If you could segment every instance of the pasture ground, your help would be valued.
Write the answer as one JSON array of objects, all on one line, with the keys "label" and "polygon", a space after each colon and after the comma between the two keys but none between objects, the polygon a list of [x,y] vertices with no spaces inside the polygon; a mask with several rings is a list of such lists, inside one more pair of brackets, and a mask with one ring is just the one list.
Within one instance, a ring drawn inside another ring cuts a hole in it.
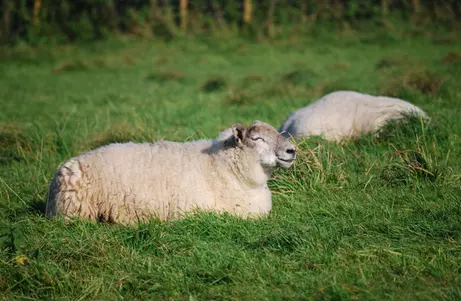
[{"label": "pasture ground", "polygon": [[[167,43],[124,38],[84,45],[33,48],[23,45],[0,49],[0,300],[376,300],[461,300],[461,44],[459,39],[443,35],[395,37],[389,34],[361,34],[344,32],[335,36],[322,35],[271,42],[253,43],[238,39],[218,40],[180,40]],[[347,89],[374,94],[381,93],[405,98],[424,109],[433,119],[429,125],[414,121],[405,126],[390,126],[380,138],[366,137],[340,145],[313,138],[298,144],[298,160],[292,169],[275,173],[270,185],[273,195],[273,210],[268,218],[246,221],[224,215],[200,214],[181,220],[162,223],[155,221],[134,228],[77,221],[69,224],[43,218],[44,202],[49,182],[59,164],[69,158],[101,145],[117,141],[150,141],[164,138],[179,141],[216,137],[220,131],[237,122],[248,124],[257,119],[279,126],[290,112],[309,103],[326,92]]]}]

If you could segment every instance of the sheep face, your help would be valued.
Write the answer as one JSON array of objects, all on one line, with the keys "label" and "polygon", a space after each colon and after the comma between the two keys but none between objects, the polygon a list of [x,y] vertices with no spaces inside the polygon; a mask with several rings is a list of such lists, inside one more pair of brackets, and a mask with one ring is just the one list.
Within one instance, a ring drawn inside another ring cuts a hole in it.
[{"label": "sheep face", "polygon": [[256,120],[250,127],[246,128],[240,124],[233,124],[232,129],[234,140],[238,146],[251,149],[258,156],[262,166],[268,168],[280,167],[285,168],[289,168],[293,163],[296,157],[296,152],[294,147],[287,138],[281,135],[275,128],[268,124]]}]

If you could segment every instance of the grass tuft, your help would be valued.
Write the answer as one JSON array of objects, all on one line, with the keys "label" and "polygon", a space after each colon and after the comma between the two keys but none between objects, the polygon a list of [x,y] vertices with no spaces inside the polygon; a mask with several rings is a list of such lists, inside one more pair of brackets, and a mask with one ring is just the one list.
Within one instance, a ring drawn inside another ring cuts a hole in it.
[{"label": "grass tuft", "polygon": [[95,148],[113,143],[117,143],[154,141],[149,132],[142,128],[127,124],[118,124],[116,125],[112,125],[107,129],[103,132],[95,133],[91,133],[91,138],[85,141],[82,145],[82,150],[89,149],[95,149]]},{"label": "grass tuft", "polygon": [[328,94],[332,92],[348,90],[357,90],[352,86],[346,82],[341,80],[337,80],[337,81],[328,82],[323,82],[316,86],[313,90],[314,94],[320,95],[324,95]]},{"label": "grass tuft", "polygon": [[260,83],[264,82],[265,78],[263,75],[257,73],[253,73],[244,77],[242,80],[241,85],[243,88],[247,88],[252,86],[256,84],[260,84]]},{"label": "grass tuft", "polygon": [[457,64],[461,62],[461,51],[450,51],[443,57],[442,61],[446,64]]},{"label": "grass tuft", "polygon": [[11,125],[8,125],[0,127],[0,165],[5,165],[9,164],[13,161],[21,161],[21,150],[27,142],[27,138],[23,136],[23,135],[17,127]]},{"label": "grass tuft", "polygon": [[393,56],[381,58],[376,64],[375,67],[377,69],[382,69],[398,67],[406,66],[410,66],[414,64],[414,59],[408,55],[396,55],[398,56]]},{"label": "grass tuft", "polygon": [[19,162],[27,159],[33,157],[34,153],[37,149],[37,145],[32,137],[28,136],[28,133],[25,133],[20,127],[11,124],[7,124],[0,126],[0,166],[5,166],[10,164],[14,162]]},{"label": "grass tuft", "polygon": [[432,40],[432,43],[435,45],[452,45],[456,43],[459,39],[459,37],[456,33],[456,31],[455,31],[452,33],[444,34],[435,36]]},{"label": "grass tuft", "polygon": [[280,76],[281,81],[285,83],[296,85],[302,85],[310,87],[312,84],[312,79],[316,78],[317,77],[317,73],[311,70],[307,69],[297,69],[292,71],[285,73]]},{"label": "grass tuft", "polygon": [[298,248],[302,248],[306,243],[304,237],[304,233],[305,229],[287,228],[288,229],[279,230],[264,236],[253,242],[249,242],[247,245],[247,248],[257,250],[262,249],[279,254],[289,254],[295,252]]},{"label": "grass tuft", "polygon": [[154,72],[147,75],[145,79],[151,81],[160,82],[158,83],[173,82],[180,82],[184,81],[185,77],[183,72],[179,71],[166,71],[164,72]]},{"label": "grass tuft", "polygon": [[236,105],[240,106],[252,103],[256,102],[255,101],[255,97],[251,96],[248,92],[244,91],[238,91],[230,90],[225,98],[227,103],[230,105]]},{"label": "grass tuft", "polygon": [[87,61],[81,60],[71,60],[73,61],[68,61],[59,63],[54,66],[52,70],[53,73],[72,72],[85,71],[89,70],[93,68]]},{"label": "grass tuft", "polygon": [[335,71],[342,70],[346,71],[350,69],[351,68],[351,64],[349,62],[345,61],[339,61],[339,62],[332,64],[331,64],[327,66],[328,70]]},{"label": "grass tuft", "polygon": [[381,94],[396,97],[400,97],[405,94],[406,91],[413,92],[418,92],[423,94],[434,95],[439,91],[444,81],[441,77],[425,68],[413,68],[401,73],[386,81],[381,87],[380,92]]}]

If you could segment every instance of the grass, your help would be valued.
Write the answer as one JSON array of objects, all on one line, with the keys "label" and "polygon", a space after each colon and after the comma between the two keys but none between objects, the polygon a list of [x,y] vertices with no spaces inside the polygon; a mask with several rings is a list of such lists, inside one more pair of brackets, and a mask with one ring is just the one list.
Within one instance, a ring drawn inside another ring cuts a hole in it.
[{"label": "grass", "polygon": [[[350,34],[341,38],[318,37],[258,44],[234,39],[224,41],[192,40],[161,42],[120,39],[87,45],[32,48],[24,45],[1,50],[0,100],[0,300],[400,300],[459,300],[461,296],[461,145],[459,42],[438,44],[429,38],[411,37],[386,39],[382,36]],[[162,223],[156,220],[133,228],[102,223],[49,221],[42,215],[49,182],[58,165],[66,159],[98,146],[117,141],[189,140],[216,137],[220,131],[237,122],[248,124],[257,119],[279,126],[290,112],[309,103],[325,93],[337,89],[349,89],[369,93],[389,91],[422,107],[432,118],[430,125],[413,120],[404,125],[390,124],[378,137],[368,136],[339,145],[315,137],[298,143],[298,159],[293,169],[275,172],[270,184],[273,195],[273,210],[267,218],[245,221],[226,215],[196,214],[181,220]]]}]

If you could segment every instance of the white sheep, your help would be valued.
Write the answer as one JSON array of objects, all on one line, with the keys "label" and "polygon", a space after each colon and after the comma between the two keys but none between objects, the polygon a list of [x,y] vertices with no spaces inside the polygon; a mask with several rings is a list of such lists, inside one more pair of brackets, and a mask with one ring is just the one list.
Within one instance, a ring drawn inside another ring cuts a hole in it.
[{"label": "white sheep", "polygon": [[246,218],[264,215],[270,212],[272,206],[271,193],[267,186],[272,170],[276,167],[289,168],[295,160],[295,149],[291,143],[269,124],[255,121],[249,128],[236,124],[224,132],[215,140],[201,140],[182,143],[165,141],[137,144],[133,143],[115,144],[104,146],[69,160],[61,165],[50,185],[46,211],[48,217],[59,215],[66,217],[78,216],[94,220],[102,220],[127,224],[131,224],[154,217],[164,220],[180,217],[183,213],[199,209],[204,211],[227,212]]},{"label": "white sheep", "polygon": [[424,111],[409,102],[400,99],[382,96],[374,96],[351,91],[338,91],[326,95],[311,104],[292,113],[284,122],[279,130],[286,136],[290,135],[295,138],[299,138],[311,136],[322,136],[324,139],[338,142],[344,139],[350,138],[369,133],[375,132],[391,120],[396,120],[400,119],[406,115],[414,115],[426,119],[427,117]]}]

